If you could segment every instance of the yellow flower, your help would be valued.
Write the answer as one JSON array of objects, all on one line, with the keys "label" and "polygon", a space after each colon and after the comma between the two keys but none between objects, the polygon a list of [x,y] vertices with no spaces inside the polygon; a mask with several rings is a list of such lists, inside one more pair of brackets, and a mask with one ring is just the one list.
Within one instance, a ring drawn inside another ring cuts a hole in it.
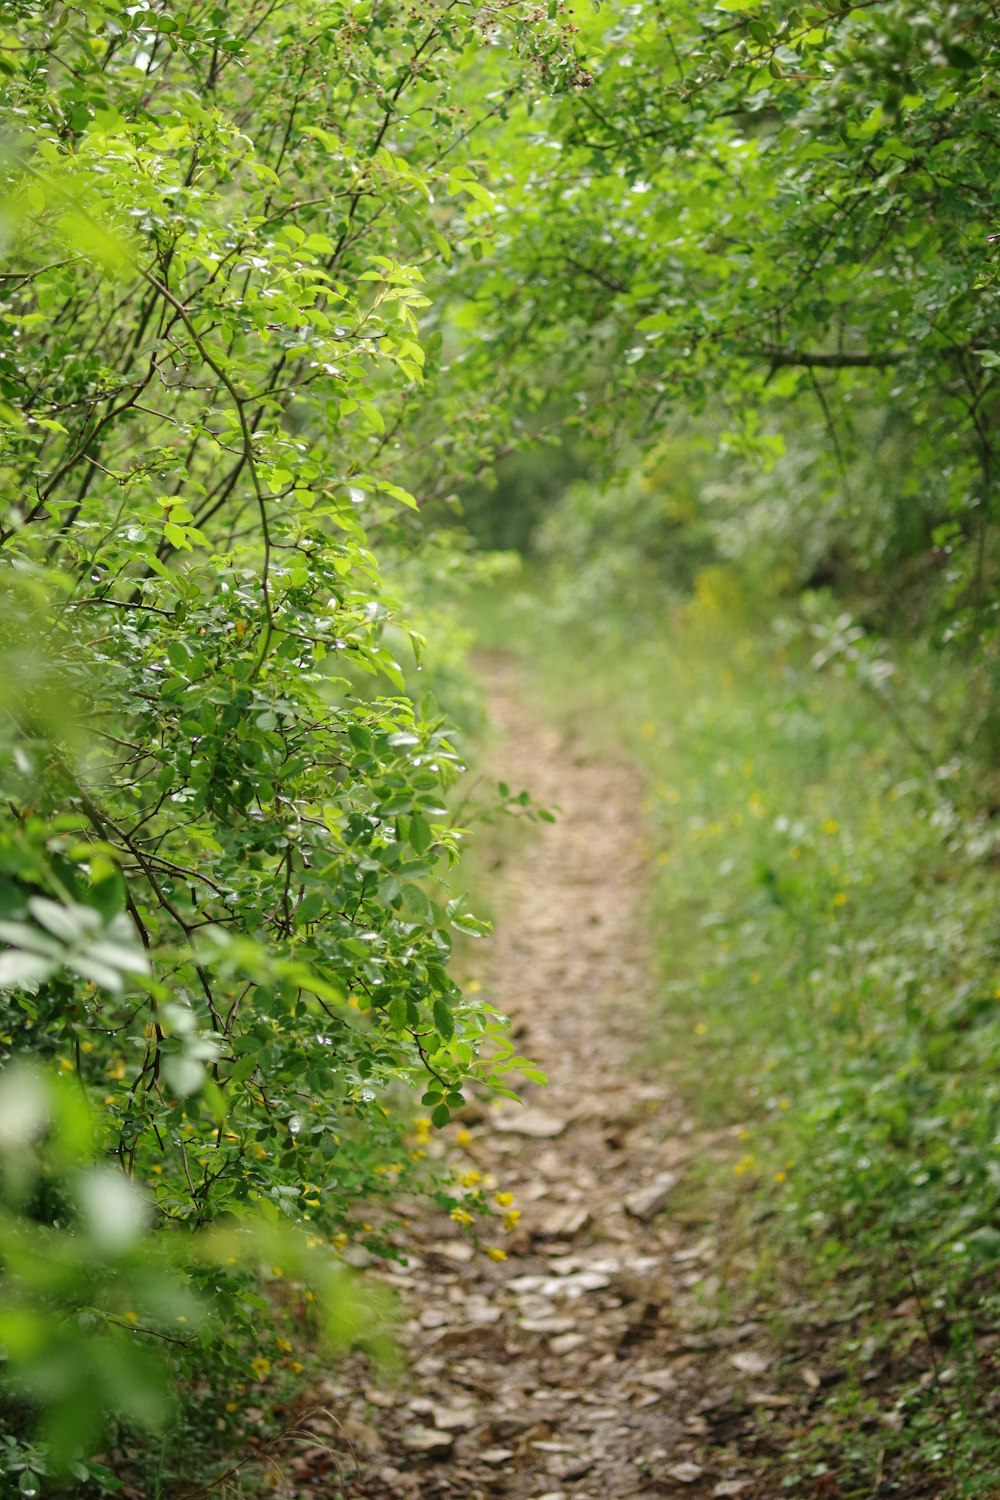
[{"label": "yellow flower", "polygon": [[842,891],[838,891],[832,898],[832,904],[836,907],[844,907],[848,902],[848,897],[846,893]]},{"label": "yellow flower", "polygon": [[250,1368],[254,1371],[258,1378],[262,1378],[268,1374],[271,1368],[271,1363],[267,1358],[259,1357],[250,1362]]},{"label": "yellow flower", "polygon": [[480,992],[482,988],[482,984],[480,980],[476,979],[472,979],[467,982],[465,987],[467,994],[476,994]]},{"label": "yellow flower", "polygon": [[463,1208],[457,1207],[452,1209],[449,1216],[452,1221],[464,1226],[473,1224],[473,1217]]},{"label": "yellow flower", "polygon": [[296,1360],[290,1362],[290,1369],[297,1374],[302,1372],[304,1368],[304,1364]]},{"label": "yellow flower", "polygon": [[486,1253],[491,1260],[495,1262],[502,1262],[507,1259],[507,1255],[505,1251],[498,1247],[488,1247]]},{"label": "yellow flower", "polygon": [[231,1413],[237,1411],[239,1408],[239,1402],[231,1401],[225,1404],[225,1410]]},{"label": "yellow flower", "polygon": [[703,1036],[707,1034],[709,1030],[709,1028],[707,1024],[703,1022],[698,1022],[694,1027],[694,1031],[696,1035]]},{"label": "yellow flower", "polygon": [[745,1155],[734,1165],[733,1169],[734,1175],[739,1177],[745,1174],[752,1169],[755,1163],[755,1158],[751,1155]]},{"label": "yellow flower", "polygon": [[495,1196],[495,1200],[498,1206],[502,1208],[508,1208],[513,1204],[514,1196],[512,1192],[498,1192]]},{"label": "yellow flower", "polygon": [[481,1182],[481,1173],[473,1169],[464,1174],[460,1180],[462,1186],[468,1188],[474,1187]]},{"label": "yellow flower", "polygon": [[276,1347],[283,1352],[288,1353],[292,1353],[293,1345],[288,1339],[280,1338],[276,1340]]},{"label": "yellow flower", "polygon": [[464,1148],[468,1147],[471,1143],[472,1139],[471,1133],[468,1129],[462,1128],[456,1132],[456,1143],[459,1147]]},{"label": "yellow flower", "polygon": [[514,1209],[509,1209],[504,1216],[502,1225],[504,1232],[511,1232],[517,1225],[521,1216],[521,1211]]},{"label": "yellow flower", "polygon": [[823,833],[829,836],[836,834],[839,830],[839,824],[837,820],[833,818],[826,818],[821,825],[821,829]]},{"label": "yellow flower", "polygon": [[783,1171],[779,1171],[774,1174],[774,1179],[776,1183],[784,1183],[786,1179],[786,1173]]}]

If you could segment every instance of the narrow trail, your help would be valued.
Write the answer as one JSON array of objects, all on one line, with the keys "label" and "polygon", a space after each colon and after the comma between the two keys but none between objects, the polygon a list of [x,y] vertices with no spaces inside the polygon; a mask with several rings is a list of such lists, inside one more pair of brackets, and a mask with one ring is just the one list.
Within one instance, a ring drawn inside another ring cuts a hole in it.
[{"label": "narrow trail", "polygon": [[524,1107],[497,1100],[469,1121],[458,1163],[496,1179],[496,1189],[513,1193],[521,1219],[505,1241],[509,1259],[497,1265],[460,1236],[444,1216],[421,1209],[407,1236],[419,1250],[392,1279],[412,1312],[402,1338],[410,1369],[400,1389],[381,1389],[339,1376],[325,1391],[331,1419],[310,1424],[318,1440],[308,1475],[316,1482],[324,1446],[352,1446],[359,1473],[315,1494],[443,1499],[639,1500],[664,1495],[764,1497],[749,1471],[748,1450],[760,1450],[754,1407],[785,1402],[758,1389],[768,1364],[756,1325],[706,1326],[705,1305],[718,1289],[712,1244],[671,1215],[671,1199],[688,1164],[714,1147],[685,1120],[660,1071],[641,1065],[651,1037],[650,978],[643,928],[644,883],[638,786],[630,771],[585,753],[528,711],[512,667],[491,663],[491,714],[498,733],[490,771],[561,813],[509,861],[500,878],[500,920],[491,946],[483,992],[512,1018],[519,1049],[547,1070],[549,1086],[524,1090]]}]

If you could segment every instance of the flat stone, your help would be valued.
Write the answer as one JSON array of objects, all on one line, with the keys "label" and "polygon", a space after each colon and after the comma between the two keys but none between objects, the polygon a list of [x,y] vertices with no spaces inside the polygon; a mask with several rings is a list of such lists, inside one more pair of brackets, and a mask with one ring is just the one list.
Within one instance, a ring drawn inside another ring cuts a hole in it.
[{"label": "flat stone", "polygon": [[676,1173],[664,1172],[656,1177],[653,1181],[627,1195],[624,1202],[625,1209],[630,1215],[644,1222],[651,1220],[664,1206],[678,1179]]},{"label": "flat stone", "polygon": [[402,1443],[411,1452],[428,1457],[450,1453],[454,1441],[453,1435],[437,1429],[420,1426],[413,1426],[404,1431],[401,1436]]},{"label": "flat stone", "polygon": [[589,1342],[586,1335],[575,1333],[567,1333],[551,1338],[549,1346],[553,1353],[559,1356],[570,1353],[585,1346]]},{"label": "flat stone", "polygon": [[433,1418],[436,1428],[446,1432],[467,1431],[475,1425],[477,1418],[476,1408],[470,1407],[441,1407],[433,1410]]},{"label": "flat stone", "polygon": [[568,1121],[539,1110],[527,1108],[512,1112],[505,1112],[495,1115],[493,1123],[497,1132],[519,1135],[535,1139],[545,1139],[558,1137],[566,1130]]},{"label": "flat stone", "polygon": [[704,1470],[698,1464],[688,1461],[670,1466],[666,1471],[667,1476],[681,1483],[688,1484],[694,1483],[703,1476]]},{"label": "flat stone", "polygon": [[477,1456],[480,1461],[494,1467],[502,1466],[511,1460],[515,1455],[513,1450],[500,1447],[483,1449]]},{"label": "flat stone", "polygon": [[729,1361],[731,1365],[745,1374],[754,1375],[762,1374],[768,1369],[771,1362],[767,1357],[755,1351],[750,1350],[739,1352],[730,1356]]}]

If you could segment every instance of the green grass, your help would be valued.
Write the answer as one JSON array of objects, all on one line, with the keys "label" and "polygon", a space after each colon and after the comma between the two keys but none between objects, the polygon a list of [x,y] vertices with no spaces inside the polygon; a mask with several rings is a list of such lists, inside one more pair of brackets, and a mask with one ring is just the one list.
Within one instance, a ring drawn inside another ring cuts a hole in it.
[{"label": "green grass", "polygon": [[997,1305],[1000,1094],[1000,938],[995,830],[979,808],[979,769],[954,757],[960,686],[931,654],[910,653],[884,685],[816,666],[808,621],[762,629],[723,577],[706,578],[695,601],[656,622],[561,623],[532,595],[494,597],[477,611],[481,638],[530,660],[545,709],[640,765],[647,790],[640,809],[658,967],[657,1047],[670,1082],[706,1126],[735,1126],[733,1155],[715,1173],[713,1201],[759,1258],[758,1294],[775,1297],[790,1265],[822,1323],[845,1317],[839,1351],[850,1375],[827,1400],[787,1477],[793,1494],[832,1461],[868,1495],[880,1474],[889,1494],[995,1496],[1000,1459],[989,1372]]}]

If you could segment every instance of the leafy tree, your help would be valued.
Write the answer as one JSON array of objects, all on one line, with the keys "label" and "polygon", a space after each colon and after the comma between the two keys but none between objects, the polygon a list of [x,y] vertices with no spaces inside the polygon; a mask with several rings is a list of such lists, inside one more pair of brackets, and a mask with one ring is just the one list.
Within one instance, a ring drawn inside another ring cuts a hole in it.
[{"label": "leafy tree", "polygon": [[[56,1463],[84,1465],[106,1410],[147,1422],[162,1410],[163,1370],[208,1348],[235,1363],[267,1332],[252,1284],[261,1259],[328,1283],[330,1246],[371,1232],[358,1205],[419,1175],[421,1151],[405,1135],[414,1085],[441,1126],[471,1078],[493,1083],[514,1055],[487,1006],[464,999],[448,970],[453,932],[483,930],[442,878],[459,848],[447,801],[462,760],[431,699],[412,700],[396,654],[406,626],[376,561],[412,544],[418,499],[455,455],[455,439],[422,457],[407,422],[440,335],[422,336],[427,269],[479,246],[478,219],[493,209],[472,151],[481,128],[515,94],[571,83],[575,64],[563,27],[518,0],[484,6],[264,3],[176,8],[89,0],[4,6],[0,53],[7,99],[0,372],[3,567],[0,872],[0,1042],[9,1065],[0,1089],[1,1253],[9,1292],[0,1332],[10,1357],[8,1395],[49,1409]],[[46,1460],[18,1449],[6,1464],[25,1487]],[[282,1238],[281,1224],[309,1228],[310,1241]]]},{"label": "leafy tree", "polygon": [[[988,4],[721,3],[711,8],[663,0],[580,17],[595,83],[540,117],[521,111],[507,151],[495,256],[477,282],[468,321],[492,329],[477,358],[516,364],[521,404],[530,412],[540,386],[562,393],[564,413],[613,438],[625,428],[631,446],[658,442],[672,413],[681,425],[698,416],[717,443],[761,466],[804,439],[821,453],[809,490],[839,512],[836,547],[822,569],[867,586],[887,619],[911,586],[933,591],[947,636],[976,646],[994,633],[997,505],[995,240],[999,146],[993,69],[998,41],[996,8]],[[815,568],[809,517],[799,522]]]}]

